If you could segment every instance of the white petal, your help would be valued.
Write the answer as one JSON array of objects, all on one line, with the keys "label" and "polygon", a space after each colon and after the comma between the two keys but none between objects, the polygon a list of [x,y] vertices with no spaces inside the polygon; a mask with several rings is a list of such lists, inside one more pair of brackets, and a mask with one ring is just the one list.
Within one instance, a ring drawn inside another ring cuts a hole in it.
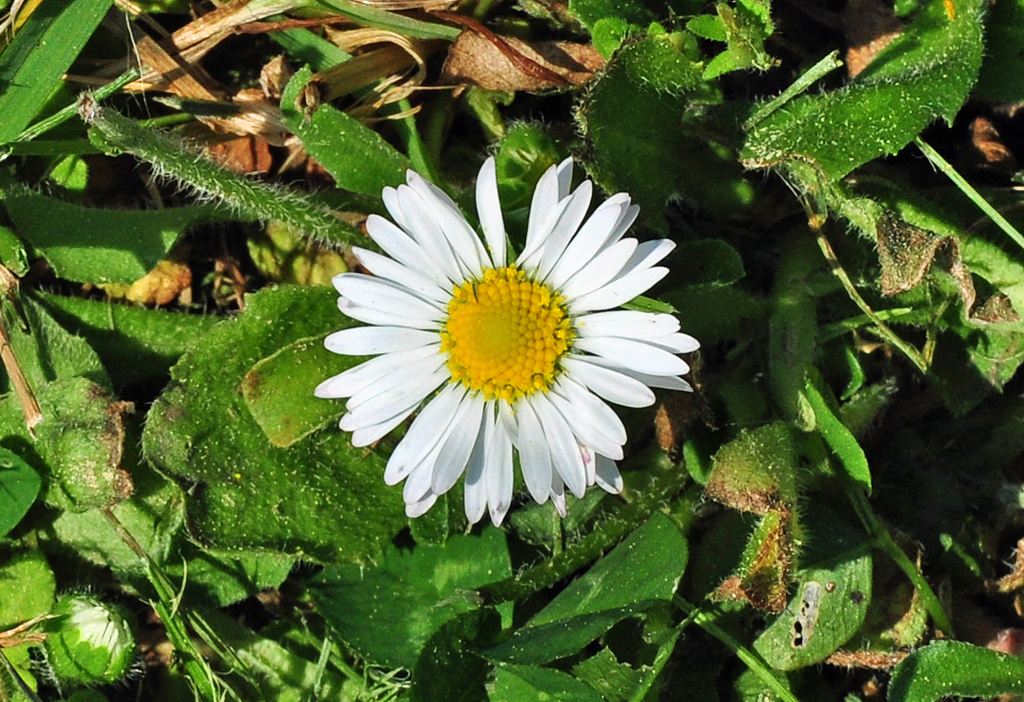
[{"label": "white petal", "polygon": [[[392,417],[379,423],[360,428],[352,431],[351,442],[357,448],[371,445],[388,434],[412,414],[421,402],[410,402],[409,406],[399,411]],[[345,430],[340,422],[339,427]]]},{"label": "white petal", "polygon": [[599,396],[611,402],[628,407],[645,407],[654,403],[655,395],[646,385],[625,374],[591,362],[588,358],[580,356],[568,356],[562,359],[563,366],[571,377],[585,386]]},{"label": "white petal", "polygon": [[[397,190],[387,185],[382,192],[382,199],[389,213],[396,224],[403,229],[406,233],[410,231],[406,217],[402,209]],[[367,223],[369,229],[369,219]],[[370,215],[371,218],[376,215]]]},{"label": "white petal", "polygon": [[476,185],[476,203],[478,217],[482,228],[493,266],[497,268],[505,267],[507,258],[507,247],[506,234],[497,186],[496,173],[496,165],[494,157],[489,157],[484,163],[479,172]]},{"label": "white petal", "polygon": [[438,287],[450,290],[452,281],[432,259],[425,249],[403,229],[379,215],[371,214],[367,220],[366,226],[368,234],[389,256],[409,268],[420,272],[431,279]]},{"label": "white petal", "polygon": [[429,212],[457,256],[473,276],[479,276],[488,257],[479,237],[469,224],[458,207],[447,194],[415,172],[407,171],[408,185],[418,192],[427,206]]},{"label": "white petal", "polygon": [[495,409],[495,401],[486,401],[483,413],[483,425],[468,462],[464,484],[464,503],[466,516],[469,523],[474,524],[480,521],[488,505],[487,482],[487,471],[494,469],[489,463],[489,446],[493,439],[496,424]]},{"label": "white petal", "polygon": [[338,308],[344,314],[350,318],[367,324],[379,326],[399,326],[417,329],[432,330],[436,332],[440,331],[440,322],[422,318],[408,317],[395,312],[361,305],[342,297],[338,301]]},{"label": "white petal", "polygon": [[614,362],[598,357],[587,357],[587,361],[593,364],[628,376],[651,388],[663,388],[673,390],[691,392],[693,389],[689,383],[675,375],[653,375],[641,373],[625,368]]},{"label": "white petal", "polygon": [[384,478],[386,484],[393,485],[404,479],[439,442],[452,422],[455,412],[466,393],[465,388],[457,384],[449,384],[433,399],[426,405],[413,422],[405,436],[393,452],[386,467]]},{"label": "white petal", "polygon": [[674,353],[690,353],[699,349],[701,344],[693,337],[683,333],[675,333],[664,337],[650,338],[648,341]]},{"label": "white petal", "polygon": [[405,509],[407,517],[413,519],[418,518],[427,512],[436,502],[438,496],[428,492],[428,493],[417,501],[412,503],[407,503]]},{"label": "white petal", "polygon": [[539,248],[541,228],[553,213],[562,198],[559,192],[558,171],[556,167],[552,165],[542,176],[537,183],[531,203],[528,220],[527,237],[524,248],[523,254],[530,254]]},{"label": "white petal", "polygon": [[328,335],[323,342],[328,351],[344,355],[374,355],[407,350],[436,343],[439,335],[435,332],[401,327],[381,326],[347,328]]},{"label": "white petal", "polygon": [[440,355],[440,342],[404,351],[387,354],[371,359],[322,382],[314,391],[315,396],[323,398],[333,398],[350,397],[368,385],[374,383],[388,375],[396,368],[402,367],[436,355]]},{"label": "white petal", "polygon": [[659,262],[673,250],[677,246],[673,241],[665,239],[642,242],[623,270],[623,274],[644,268],[648,268]]},{"label": "white petal", "polygon": [[586,488],[586,470],[582,460],[582,456],[575,436],[566,420],[543,393],[537,393],[528,400],[535,410],[543,427],[551,457],[553,469],[560,475],[563,482],[577,498],[582,498]]},{"label": "white petal", "polygon": [[550,496],[554,507],[561,518],[565,518],[567,513],[565,497],[564,484],[560,477],[557,473],[552,473],[552,483],[550,489]]},{"label": "white petal", "polygon": [[445,441],[433,472],[431,491],[439,495],[447,492],[463,473],[482,430],[481,420],[485,403],[481,397],[467,395],[462,401],[451,433]]},{"label": "white petal", "polygon": [[496,526],[500,526],[511,504],[513,489],[513,457],[512,444],[508,433],[499,415],[499,420],[495,423],[493,433],[488,444],[484,479],[486,483],[487,501],[492,522]]},{"label": "white petal", "polygon": [[574,161],[570,156],[557,165],[558,195],[560,199],[565,198],[570,191],[573,171]]},{"label": "white petal", "polygon": [[640,210],[639,205],[629,205],[623,212],[620,218],[608,239],[606,246],[619,240],[635,221]]},{"label": "white petal", "polygon": [[[347,404],[348,413],[359,417],[359,422],[364,425],[380,422],[391,416],[400,408],[408,406],[408,403],[417,397],[420,402],[450,377],[447,368],[441,368],[429,373],[421,373],[402,377],[388,378],[386,384],[382,383],[368,387],[351,397]],[[354,430],[357,426],[350,426],[347,430]]]},{"label": "white petal", "polygon": [[537,272],[537,277],[542,280],[546,278],[565,251],[568,245],[579,229],[590,206],[593,187],[591,181],[585,180],[568,199],[568,203],[555,223],[542,248],[542,253]]},{"label": "white petal", "polygon": [[637,248],[638,243],[636,239],[626,238],[607,248],[596,256],[568,280],[562,288],[563,294],[570,303],[570,308],[575,298],[598,289],[616,277]]},{"label": "white petal", "polygon": [[652,339],[656,337],[666,337],[678,331],[680,324],[676,318],[668,314],[659,314],[628,310],[616,310],[612,311],[588,314],[575,319],[574,324],[580,336],[616,336],[625,338]]},{"label": "white petal", "polygon": [[548,499],[552,473],[551,459],[545,435],[535,412],[529,403],[520,401],[515,408],[519,424],[518,446],[522,473],[528,490],[535,501],[542,504]]},{"label": "white petal", "polygon": [[596,480],[596,472],[595,468],[596,462],[595,451],[590,447],[585,445],[581,445],[581,452],[583,456],[583,461],[587,471],[587,483],[589,487],[594,484]]},{"label": "white petal", "polygon": [[438,319],[444,317],[444,306],[427,300],[420,296],[404,285],[388,280],[362,274],[352,273],[335,276],[333,282],[340,295],[360,305],[372,307],[383,310],[393,310],[405,316]]},{"label": "white petal", "polygon": [[569,244],[549,276],[549,283],[556,289],[560,289],[569,278],[593,258],[609,239],[611,233],[628,205],[629,199],[625,194],[618,194],[601,204],[583,225]]},{"label": "white petal", "polygon": [[444,277],[445,287],[440,286],[437,281],[417,269],[412,268],[379,253],[358,247],[353,247],[352,251],[361,264],[379,278],[392,281],[406,287],[426,299],[445,304],[451,299],[451,286]]},{"label": "white petal", "polygon": [[570,313],[579,314],[592,310],[614,308],[630,301],[649,289],[667,274],[668,269],[663,267],[655,267],[635,271],[618,278],[598,289],[575,298],[569,304]]},{"label": "white petal", "polygon": [[621,420],[610,407],[580,384],[563,377],[559,383],[549,395],[551,401],[568,423],[580,443],[611,457],[622,459],[622,448],[626,440],[626,432]]},{"label": "white petal", "polygon": [[596,458],[596,484],[603,489],[612,494],[617,494],[621,492],[623,487],[623,482],[620,474],[614,461],[604,456],[598,455]]},{"label": "white petal", "polygon": [[406,185],[398,187],[398,197],[400,205],[408,220],[409,232],[443,273],[454,282],[463,281],[468,271],[461,266],[447,238],[434,219],[427,204],[416,190]]},{"label": "white petal", "polygon": [[545,217],[539,224],[535,230],[528,232],[526,245],[516,260],[516,265],[529,271],[535,271],[538,267],[549,237],[562,216],[571,203],[571,198],[565,198],[553,206]]},{"label": "white petal", "polygon": [[680,375],[690,370],[683,360],[669,352],[641,341],[611,337],[597,337],[595,338],[579,338],[574,343],[576,348],[607,358],[622,366],[639,372],[655,375]]}]

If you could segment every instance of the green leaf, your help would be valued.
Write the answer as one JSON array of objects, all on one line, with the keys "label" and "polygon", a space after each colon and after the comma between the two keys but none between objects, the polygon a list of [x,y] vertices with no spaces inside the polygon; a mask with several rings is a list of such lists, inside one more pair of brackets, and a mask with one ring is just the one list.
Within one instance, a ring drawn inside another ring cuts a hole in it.
[{"label": "green leaf", "polygon": [[1015,102],[1024,101],[1024,56],[1020,49],[1024,42],[1024,0],[1002,0],[989,6],[985,24],[986,36],[986,47],[985,56],[973,94],[985,100]]},{"label": "green leaf", "polygon": [[285,125],[302,140],[306,152],[334,177],[338,187],[353,192],[379,198],[384,186],[396,186],[405,182],[405,172],[409,167],[408,159],[388,144],[379,134],[347,114],[326,104],[320,105],[312,115],[303,114],[296,109],[296,102],[312,75],[308,67],[296,72],[282,94],[281,107]]},{"label": "green leaf", "polygon": [[593,30],[596,23],[605,18],[616,18],[637,26],[646,26],[656,18],[641,0],[569,0],[568,6],[570,14],[578,19],[589,30]]},{"label": "green leaf", "polygon": [[679,244],[672,255],[671,262],[670,281],[676,280],[683,281],[688,285],[729,285],[745,277],[746,273],[740,254],[730,245],[719,239],[703,239]]},{"label": "green leaf", "polygon": [[[109,380],[97,355],[85,340],[70,333],[58,324],[39,303],[29,296],[21,299],[27,330],[20,329],[20,322],[11,315],[6,316],[11,346],[30,386],[37,391],[50,382],[59,379],[68,379],[81,376],[105,386],[109,385]],[[7,393],[11,390],[7,376],[3,374],[0,378],[0,388]]]},{"label": "green leaf", "polygon": [[93,283],[131,283],[147,274],[189,228],[202,222],[238,219],[221,209],[209,205],[153,210],[107,210],[83,207],[38,194],[22,194],[4,196],[3,203],[21,236],[45,257],[58,276],[78,282]]},{"label": "green leaf", "polygon": [[804,394],[814,415],[818,429],[831,450],[835,453],[844,472],[851,482],[870,495],[872,487],[870,468],[863,450],[853,433],[844,425],[832,410],[818,389],[814,380],[808,379]]},{"label": "green leaf", "polygon": [[497,671],[489,698],[490,702],[602,702],[602,697],[590,687],[561,671],[537,666],[515,665],[501,665]]},{"label": "green leaf", "polygon": [[32,12],[25,24],[0,55],[0,113],[4,116],[0,123],[0,145],[14,141],[43,107],[46,101],[112,5],[112,0],[77,0],[73,3],[62,0],[43,0]]},{"label": "green leaf", "polygon": [[771,20],[769,3],[758,0],[744,0],[733,6],[720,1],[716,7],[719,21],[717,25],[704,21],[692,21],[686,25],[696,24],[696,29],[706,31],[705,38],[719,39],[706,34],[723,34],[722,40],[727,42],[728,48],[709,62],[703,73],[704,80],[711,80],[726,72],[751,68],[765,71],[774,64],[773,58],[764,50],[764,41],[774,32],[774,25]]},{"label": "green leaf", "polygon": [[799,466],[791,428],[787,423],[780,421],[748,431],[743,431],[736,438],[722,446],[713,457],[714,468],[705,489],[710,497],[735,509],[762,515],[784,506],[791,510],[795,507],[798,498],[797,477]]},{"label": "green leaf", "polygon": [[0,599],[0,631],[4,631],[18,624],[49,612],[53,606],[56,589],[56,579],[44,555],[36,550],[16,550],[6,552],[0,565],[0,583],[3,583],[4,597]]},{"label": "green leaf", "polygon": [[127,405],[113,400],[104,388],[84,378],[63,378],[35,388],[35,392],[44,420],[34,429],[38,438],[34,439],[27,432],[20,405],[12,395],[5,396],[0,402],[0,445],[17,454],[44,477],[46,484],[41,498],[48,504],[61,509],[80,511],[112,506],[131,493],[131,476],[120,468],[125,432],[122,417]]},{"label": "green leaf", "polygon": [[217,611],[206,611],[203,615],[226,646],[237,656],[245,671],[249,682],[257,689],[239,698],[271,700],[278,702],[305,702],[312,699],[333,700],[347,700],[356,698],[356,688],[332,667],[322,668],[314,661],[308,660],[271,639],[256,633],[229,617]]},{"label": "green leaf", "polygon": [[608,71],[587,97],[578,113],[578,118],[584,134],[593,147],[593,160],[586,166],[594,180],[609,192],[624,191],[629,193],[655,228],[663,231],[666,226],[662,212],[667,201],[689,177],[686,164],[700,156],[703,185],[707,188],[708,168],[714,168],[715,157],[708,158],[709,149],[705,144],[688,141],[681,124],[687,102],[683,96],[701,84],[701,67],[680,49],[680,34],[660,34],[646,37],[623,47],[609,65]]},{"label": "green leaf", "polygon": [[655,514],[583,576],[571,584],[506,642],[486,651],[486,655],[494,660],[512,663],[541,663],[575,653],[623,619],[646,610],[653,602],[670,599],[686,565],[688,552],[687,543],[675,525],[665,515]]},{"label": "green leaf", "polygon": [[224,318],[211,315],[171,312],[117,303],[56,295],[35,290],[32,295],[66,331],[84,339],[97,354],[115,387],[150,381],[161,382],[192,342],[222,322]]},{"label": "green leaf", "polygon": [[35,501],[42,484],[39,474],[16,454],[10,451],[0,448],[0,538],[4,537],[18,524]]},{"label": "green leaf", "polygon": [[953,0],[956,16],[950,21],[943,3],[927,3],[913,21],[847,87],[827,93],[796,98],[752,127],[740,158],[750,169],[777,166],[789,161],[811,162],[827,179],[839,179],[857,167],[881,155],[896,153],[934,119],[941,117],[951,122],[977,78],[983,52],[982,15],[984,3],[977,0]]},{"label": "green leaf", "polygon": [[693,18],[688,21],[686,25],[687,30],[696,35],[705,39],[723,42],[727,41],[727,35],[725,23],[719,15],[714,15],[704,14]]},{"label": "green leaf", "polygon": [[627,702],[642,680],[641,672],[624,663],[620,663],[610,648],[602,648],[599,652],[575,665],[572,670],[575,676],[599,693],[603,699],[609,702]]},{"label": "green leaf", "polygon": [[7,267],[17,276],[23,276],[29,271],[28,256],[23,243],[14,232],[4,226],[0,225],[0,263]]},{"label": "green leaf", "polygon": [[940,640],[913,652],[898,665],[893,672],[887,697],[888,702],[932,702],[951,696],[992,698],[1003,694],[1024,694],[1024,662],[1020,658],[958,641]]},{"label": "green leaf", "polygon": [[443,624],[426,643],[412,673],[412,686],[409,697],[412,702],[469,702],[473,700],[487,700],[485,685],[492,667],[475,652],[480,646],[490,643],[501,630],[501,617],[492,609],[482,608],[459,615]]},{"label": "green leaf", "polygon": [[[242,393],[249,411],[274,446],[286,448],[319,429],[335,424],[343,412],[342,404],[310,401],[312,389],[329,376],[336,365],[337,356],[324,348],[324,334],[316,337],[301,339],[256,363],[242,380]],[[306,389],[310,393],[295,392],[296,388]]]},{"label": "green leaf", "polygon": [[[381,451],[366,451],[352,447],[347,435],[333,428],[308,436],[285,449],[273,446],[253,417],[242,394],[242,381],[254,365],[294,342],[353,324],[336,310],[336,292],[326,287],[294,288],[265,289],[247,299],[246,311],[230,322],[218,326],[195,343],[172,370],[172,383],[150,410],[142,441],[145,454],[161,472],[190,484],[192,497],[187,504],[188,521],[193,537],[206,546],[227,549],[267,549],[331,561],[365,562],[397,531],[405,521],[401,491],[386,487],[382,479],[386,457]],[[337,408],[340,402],[314,399],[312,377],[295,385],[279,401],[286,403],[301,401]],[[346,369],[357,361],[337,355],[323,379]]]},{"label": "green leaf", "polygon": [[480,536],[458,536],[450,538],[445,546],[419,545],[409,553],[392,546],[386,550],[375,567],[343,565],[326,568],[309,583],[310,592],[319,611],[344,640],[369,661],[379,665],[414,668],[425,644],[442,624],[479,606],[478,598],[472,590],[512,575],[503,531],[487,527]]},{"label": "green leaf", "polygon": [[808,511],[805,521],[812,545],[805,559],[809,565],[797,573],[798,586],[786,609],[762,633],[754,642],[753,647],[775,669],[788,671],[806,667],[822,661],[851,638],[863,624],[872,596],[872,553],[864,533],[836,514],[836,510],[818,499]]}]

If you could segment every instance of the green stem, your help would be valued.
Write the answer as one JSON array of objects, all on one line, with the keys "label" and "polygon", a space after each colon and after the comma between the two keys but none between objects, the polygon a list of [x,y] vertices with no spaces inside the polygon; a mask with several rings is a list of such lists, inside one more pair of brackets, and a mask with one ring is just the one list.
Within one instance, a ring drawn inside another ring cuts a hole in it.
[{"label": "green stem", "polygon": [[356,229],[296,192],[274,188],[254,180],[240,176],[188,151],[183,144],[160,132],[144,129],[136,122],[112,110],[101,107],[92,94],[86,93],[79,97],[78,105],[79,113],[86,122],[98,129],[111,144],[153,165],[157,175],[170,177],[191,187],[203,198],[224,202],[244,216],[257,220],[276,220],[284,223],[306,236],[333,244],[347,244],[359,235]]},{"label": "green stem", "polygon": [[[16,141],[21,142],[31,140],[56,127],[78,114],[78,105],[76,100],[76,104],[69,105],[52,115],[25,129],[19,136]],[[140,77],[139,69],[132,68],[119,76],[109,83],[91,92],[93,97],[97,101],[105,99]]]},{"label": "green stem", "polygon": [[643,702],[647,696],[654,683],[670,659],[672,652],[679,637],[685,628],[695,620],[697,614],[695,613],[686,617],[673,631],[670,635],[660,646],[654,660],[650,666],[645,666],[643,674],[628,702]]},{"label": "green stem", "polygon": [[920,138],[915,138],[915,144],[935,167],[943,173],[980,209],[1005,233],[1019,246],[1024,248],[1024,238],[1018,230],[976,190],[934,149]]},{"label": "green stem", "polygon": [[782,700],[786,702],[799,702],[787,685],[772,671],[768,665],[759,655],[742,644],[731,635],[715,623],[716,613],[702,610],[677,595],[672,601],[692,618],[693,622],[731,649],[743,663],[763,681],[766,687],[770,689]]},{"label": "green stem", "polygon": [[[426,146],[419,133],[416,123],[415,116],[410,114],[394,122],[396,127],[405,143],[408,156],[413,169],[434,183],[440,185],[441,183],[436,164],[427,151]],[[410,111],[412,107],[408,99],[401,99],[396,105],[399,111]]]},{"label": "green stem", "polygon": [[919,569],[895,542],[889,532],[874,514],[863,492],[855,488],[847,491],[857,513],[872,539],[872,545],[889,556],[906,575],[917,591],[926,609],[938,629],[952,638],[954,635],[954,630],[946,612],[940,601]]}]

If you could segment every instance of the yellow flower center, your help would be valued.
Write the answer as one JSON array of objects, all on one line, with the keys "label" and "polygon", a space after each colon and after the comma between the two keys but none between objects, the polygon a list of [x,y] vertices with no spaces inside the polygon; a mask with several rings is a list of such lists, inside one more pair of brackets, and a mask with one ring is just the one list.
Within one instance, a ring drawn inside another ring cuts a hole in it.
[{"label": "yellow flower center", "polygon": [[460,382],[468,388],[482,392],[486,399],[504,399],[510,402],[550,387],[558,371],[558,361],[567,350],[573,335],[570,321],[563,306],[563,298],[542,284],[528,280],[525,273],[513,266],[496,269],[486,269],[481,280],[469,281],[455,286],[447,310],[449,316],[441,333],[442,351],[450,356],[447,364],[454,382]]}]

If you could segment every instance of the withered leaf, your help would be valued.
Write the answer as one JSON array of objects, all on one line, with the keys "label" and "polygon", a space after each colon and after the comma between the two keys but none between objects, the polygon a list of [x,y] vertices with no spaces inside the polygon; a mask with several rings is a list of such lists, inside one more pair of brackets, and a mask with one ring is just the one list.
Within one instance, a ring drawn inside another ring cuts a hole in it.
[{"label": "withered leaf", "polygon": [[[442,81],[447,83],[476,85],[488,90],[539,92],[587,82],[605,63],[593,45],[562,41],[528,42],[512,37],[488,37],[473,31],[463,31],[451,47],[443,68]],[[510,57],[509,52],[518,55]]]}]

